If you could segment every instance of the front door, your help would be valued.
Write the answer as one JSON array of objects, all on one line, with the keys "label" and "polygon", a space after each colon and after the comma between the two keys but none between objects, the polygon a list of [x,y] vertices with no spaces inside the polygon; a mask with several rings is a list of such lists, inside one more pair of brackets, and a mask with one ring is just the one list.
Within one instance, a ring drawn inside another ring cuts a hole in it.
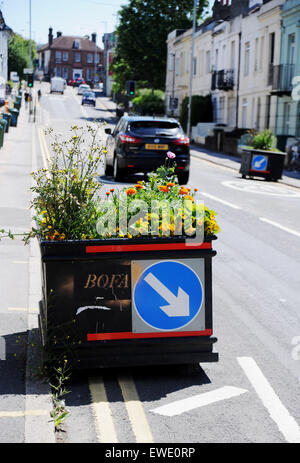
[{"label": "front door", "polygon": [[82,69],[73,69],[73,80],[74,80],[78,78],[82,79],[83,72]]}]

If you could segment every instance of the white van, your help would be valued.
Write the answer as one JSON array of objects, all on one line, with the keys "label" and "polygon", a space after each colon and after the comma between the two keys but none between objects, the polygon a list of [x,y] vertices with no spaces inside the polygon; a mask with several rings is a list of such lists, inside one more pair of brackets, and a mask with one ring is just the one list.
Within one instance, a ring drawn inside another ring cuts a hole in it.
[{"label": "white van", "polygon": [[64,94],[65,84],[65,79],[64,79],[60,77],[55,77],[51,78],[51,86],[50,93],[57,92]]}]

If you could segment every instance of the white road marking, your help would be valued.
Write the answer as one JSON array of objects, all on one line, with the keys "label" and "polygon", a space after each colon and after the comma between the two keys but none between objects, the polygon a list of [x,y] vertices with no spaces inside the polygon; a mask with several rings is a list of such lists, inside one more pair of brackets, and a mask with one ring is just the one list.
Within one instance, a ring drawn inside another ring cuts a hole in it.
[{"label": "white road marking", "polygon": [[229,202],[222,199],[216,197],[208,193],[204,192],[200,192],[200,194],[214,200],[230,207],[234,209],[239,210],[241,209],[241,207]]},{"label": "white road marking", "polygon": [[151,411],[157,414],[172,417],[189,411],[198,408],[214,403],[234,397],[238,396],[247,392],[247,390],[230,386],[225,386],[215,390],[193,396],[185,399],[179,400],[169,404],[150,410]]},{"label": "white road marking", "polygon": [[118,439],[112,417],[110,406],[106,394],[104,382],[102,377],[98,377],[96,378],[91,378],[89,382],[89,386],[91,394],[92,402],[92,406],[96,424],[97,435],[100,443],[118,443]]},{"label": "white road marking", "polygon": [[274,226],[284,231],[294,235],[298,237],[300,237],[300,232],[293,230],[282,225],[276,222],[270,220],[266,218],[260,217],[260,220],[264,222]]},{"label": "white road marking", "polygon": [[38,131],[39,139],[40,143],[41,151],[44,167],[44,168],[48,170],[49,166],[50,159],[50,155],[47,147],[45,138],[42,127]]},{"label": "white road marking", "polygon": [[9,417],[13,418],[15,417],[34,416],[44,416],[48,415],[49,417],[49,411],[47,410],[27,410],[25,411],[0,411],[0,418],[5,418]]},{"label": "white road marking", "polygon": [[247,193],[251,193],[267,195],[278,197],[287,198],[299,198],[300,194],[299,189],[292,186],[284,186],[267,184],[263,182],[260,182],[248,180],[240,180],[238,181],[223,181],[222,184],[223,185],[230,188]]},{"label": "white road marking", "polygon": [[127,411],[132,427],[132,429],[136,437],[136,443],[154,443],[153,438],[151,430],[147,421],[143,407],[141,403],[134,383],[132,379],[128,376],[120,376],[118,379],[121,389]]},{"label": "white road marking", "polygon": [[264,405],[268,411],[272,419],[276,424],[288,443],[300,443],[300,427],[284,406],[280,400],[256,363],[251,357],[241,357],[237,359],[239,363],[255,390]]}]

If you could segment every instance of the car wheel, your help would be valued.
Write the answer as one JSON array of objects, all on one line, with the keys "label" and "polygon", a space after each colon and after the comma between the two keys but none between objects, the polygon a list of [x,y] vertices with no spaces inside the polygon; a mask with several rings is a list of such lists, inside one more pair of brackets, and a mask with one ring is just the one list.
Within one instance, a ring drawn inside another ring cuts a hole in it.
[{"label": "car wheel", "polygon": [[180,185],[184,185],[188,183],[189,177],[189,171],[185,171],[187,172],[181,172],[177,174],[178,181]]},{"label": "car wheel", "polygon": [[118,165],[118,161],[116,155],[114,158],[113,172],[113,176],[115,181],[120,181],[122,179],[122,175],[121,170]]}]

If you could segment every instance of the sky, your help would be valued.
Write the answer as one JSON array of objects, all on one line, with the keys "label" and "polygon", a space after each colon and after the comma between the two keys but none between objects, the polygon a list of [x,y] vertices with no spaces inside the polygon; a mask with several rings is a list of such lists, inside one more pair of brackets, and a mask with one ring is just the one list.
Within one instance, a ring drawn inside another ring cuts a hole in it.
[{"label": "sky", "polygon": [[[95,31],[97,34],[97,45],[103,47],[102,37],[105,32],[113,32],[117,24],[118,19],[117,14],[121,6],[129,3],[129,0],[31,0],[31,34],[32,40],[39,44],[45,44],[48,40],[49,27],[53,27],[53,35],[56,36],[56,32],[60,31],[65,35],[75,35],[79,36],[90,35]],[[29,38],[29,8],[30,0],[0,0],[0,7],[2,11],[5,22],[15,32],[21,34],[24,38]],[[213,0],[209,1],[213,4]]]}]

